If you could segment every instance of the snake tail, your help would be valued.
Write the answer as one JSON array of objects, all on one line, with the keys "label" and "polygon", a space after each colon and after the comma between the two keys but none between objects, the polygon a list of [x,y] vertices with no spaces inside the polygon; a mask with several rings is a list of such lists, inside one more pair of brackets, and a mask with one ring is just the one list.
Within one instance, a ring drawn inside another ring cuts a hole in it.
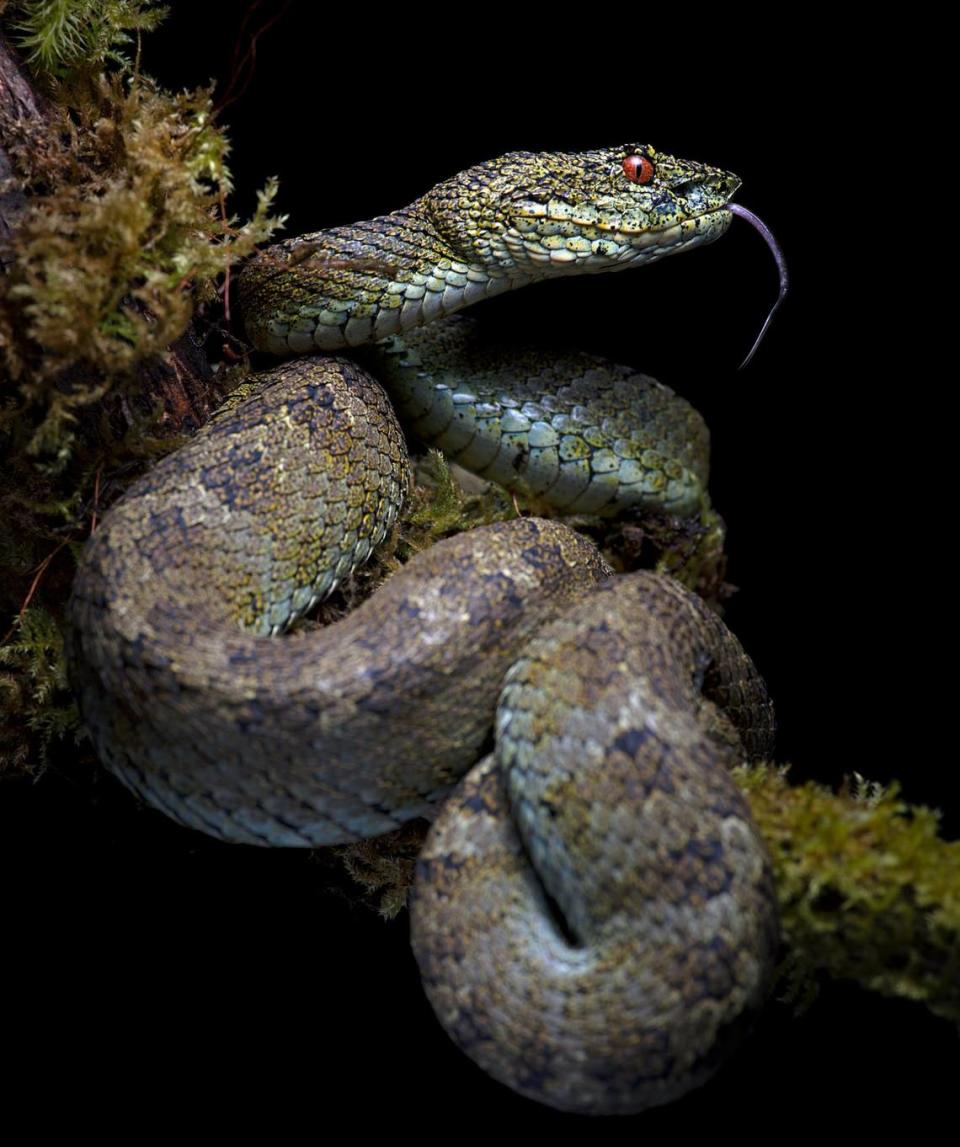
[{"label": "snake tail", "polygon": [[412,940],[430,1002],[453,1040],[491,1075],[531,1098],[563,1110],[594,1114],[629,1114],[676,1098],[707,1079],[735,1047],[767,993],[778,939],[777,908],[767,854],[728,766],[771,752],[773,712],[757,671],[722,623],[676,583],[657,574],[637,574],[611,580],[538,634],[508,674],[497,712],[497,749],[455,791],[432,828],[419,862],[412,913]]}]

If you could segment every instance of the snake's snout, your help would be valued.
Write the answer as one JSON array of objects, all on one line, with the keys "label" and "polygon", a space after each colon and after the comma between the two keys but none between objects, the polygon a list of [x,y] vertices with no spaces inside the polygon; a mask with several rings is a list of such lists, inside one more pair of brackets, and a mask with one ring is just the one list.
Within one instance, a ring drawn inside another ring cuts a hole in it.
[{"label": "snake's snout", "polygon": [[739,177],[730,172],[708,168],[701,172],[694,174],[684,173],[668,183],[670,193],[678,199],[687,199],[703,197],[724,202],[729,201],[739,189],[742,183]]}]

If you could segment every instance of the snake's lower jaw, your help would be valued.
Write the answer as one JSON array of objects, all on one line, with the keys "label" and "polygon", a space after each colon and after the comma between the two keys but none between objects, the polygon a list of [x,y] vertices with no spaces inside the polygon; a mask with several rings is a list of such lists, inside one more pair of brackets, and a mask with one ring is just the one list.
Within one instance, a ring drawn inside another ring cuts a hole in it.
[{"label": "snake's lower jaw", "polygon": [[[730,212],[724,206],[681,221],[661,231],[652,232],[653,242],[649,245],[656,253],[657,258],[691,246],[713,242],[721,237],[730,226],[732,219]],[[641,250],[648,249],[643,236],[639,236],[635,241],[635,245]]]},{"label": "snake's lower jaw", "polygon": [[670,255],[714,242],[726,232],[730,225],[733,216],[725,209],[719,209],[677,223],[660,231],[642,233],[630,239],[630,255],[624,257],[620,264],[609,269],[618,270],[628,266],[636,267],[648,264]]}]

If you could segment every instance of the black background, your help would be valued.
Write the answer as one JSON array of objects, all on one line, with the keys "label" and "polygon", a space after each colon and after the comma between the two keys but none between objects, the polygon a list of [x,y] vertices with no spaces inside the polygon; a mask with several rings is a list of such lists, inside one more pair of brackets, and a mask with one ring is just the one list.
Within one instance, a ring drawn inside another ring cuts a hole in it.
[{"label": "black background", "polygon": [[[716,245],[629,275],[546,284],[490,305],[527,308],[530,325],[639,366],[692,399],[713,429],[713,500],[728,523],[729,579],[739,587],[726,616],[768,681],[779,712],[779,760],[792,762],[795,777],[834,784],[855,770],[879,781],[900,777],[908,800],[945,807],[946,790],[910,649],[918,611],[902,604],[917,554],[930,546],[905,505],[924,480],[910,452],[916,416],[908,412],[911,384],[891,374],[891,343],[904,333],[883,325],[876,272],[862,263],[861,221],[883,215],[864,187],[876,168],[883,84],[863,62],[871,48],[862,38],[804,28],[730,35],[725,18],[585,10],[559,30],[545,14],[449,12],[434,25],[408,26],[360,7],[337,18],[305,1],[256,9],[252,25],[281,16],[258,40],[252,81],[224,114],[234,146],[235,210],[244,215],[268,175],[278,175],[290,235],[402,207],[443,176],[507,150],[564,150],[633,141],[737,171],[745,182],[738,197],[775,230],[791,266],[791,295],[748,371],[735,371],[777,290],[772,260],[757,236],[740,222]],[[267,1118],[280,1134],[309,1117],[311,1134],[346,1118],[358,1133],[393,1126],[417,1134],[458,1108],[468,1122],[454,1131],[581,1129],[579,1121],[521,1101],[488,1080],[448,1044],[421,995],[402,920],[387,927],[365,910],[328,894],[307,855],[226,846],[185,831],[141,807],[107,775],[80,778],[52,768],[33,786],[3,792],[7,838],[20,842],[12,884],[43,922],[16,933],[36,1049],[79,1076],[90,1066],[154,1119],[195,1107],[210,1129]],[[772,1005],[746,1049],[710,1085],[676,1105],[631,1120],[590,1123],[596,1137],[758,1126],[757,1138],[779,1128],[878,1126],[894,1114],[946,1115],[957,1064],[956,1036],[918,1007],[833,985],[799,1021],[782,1005]],[[145,40],[143,68],[171,86],[192,86],[231,74],[245,5],[177,3],[165,28]],[[77,1101],[107,1111],[112,1100],[87,1092]]]}]

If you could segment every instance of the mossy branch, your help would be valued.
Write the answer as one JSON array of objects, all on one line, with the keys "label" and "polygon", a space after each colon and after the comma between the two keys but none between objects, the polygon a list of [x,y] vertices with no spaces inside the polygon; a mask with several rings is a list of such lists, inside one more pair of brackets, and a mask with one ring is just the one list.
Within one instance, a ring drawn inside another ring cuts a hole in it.
[{"label": "mossy branch", "polygon": [[854,980],[869,989],[922,1002],[938,1014],[960,1023],[960,841],[946,842],[938,836],[939,815],[935,811],[903,802],[897,785],[884,788],[856,776],[852,789],[835,793],[817,784],[790,785],[784,768],[763,766],[738,769],[736,775],[772,855],[782,915],[784,937],[794,963],[809,973]]},{"label": "mossy branch", "polygon": [[[6,632],[1,651],[0,712],[6,717],[0,755],[30,770],[44,761],[52,740],[68,728],[61,645],[54,641],[73,570],[71,552],[93,528],[104,507],[157,451],[158,441],[197,421],[215,390],[205,358],[185,337],[199,304],[216,297],[230,270],[284,222],[270,216],[276,181],[262,189],[253,217],[241,223],[225,207],[231,183],[228,140],[214,119],[210,89],[172,94],[141,74],[122,49],[159,22],[164,9],[142,0],[27,0],[2,6],[2,16],[30,55],[33,81],[5,48],[0,61],[6,83],[15,78],[26,96],[0,104],[0,202],[6,204],[0,232],[0,475],[0,632]],[[48,101],[36,96],[37,84],[51,93]]]},{"label": "mossy branch", "polygon": [[12,154],[29,195],[28,206],[10,246],[8,273],[0,289],[0,345],[18,401],[8,402],[5,421],[29,419],[33,430],[25,449],[36,456],[62,454],[81,409],[101,400],[110,389],[130,383],[134,366],[161,352],[186,330],[198,302],[215,294],[215,279],[269,238],[283,221],[269,217],[276,181],[262,189],[253,218],[240,225],[223,207],[230,184],[227,139],[213,123],[210,91],[170,95],[146,79],[130,85],[115,77],[99,77],[88,104],[63,114],[58,131],[40,130],[34,125],[8,125]]}]

